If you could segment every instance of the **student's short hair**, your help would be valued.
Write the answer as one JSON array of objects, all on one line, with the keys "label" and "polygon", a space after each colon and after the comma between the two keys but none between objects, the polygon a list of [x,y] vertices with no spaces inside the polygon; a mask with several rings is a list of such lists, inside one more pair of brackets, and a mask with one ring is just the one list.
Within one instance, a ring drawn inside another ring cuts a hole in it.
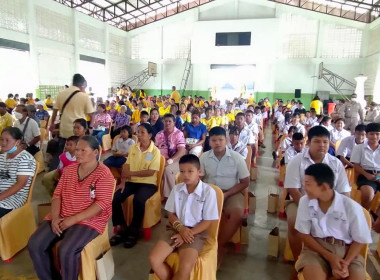
[{"label": "student's short hair", "polygon": [[8,93],[8,98],[13,98],[13,94],[11,92],[9,95]]},{"label": "student's short hair", "polygon": [[240,111],[237,115],[236,113],[235,120],[237,117],[241,117],[245,118],[245,114],[241,112]]},{"label": "student's short hair", "polygon": [[105,104],[98,104],[97,106],[102,108],[102,109],[106,110],[106,108]]},{"label": "student's short hair", "polygon": [[232,126],[229,130],[229,135],[233,135],[233,134],[237,135],[241,134],[239,132],[239,130],[236,126]]},{"label": "student's short hair", "polygon": [[213,110],[212,109],[211,107],[207,107],[205,110],[205,114],[206,113]]},{"label": "student's short hair", "polygon": [[209,137],[211,138],[213,136],[222,136],[226,137],[226,130],[224,128],[217,126],[218,127],[213,127],[209,132]]},{"label": "student's short hair", "polygon": [[[253,116],[254,112],[251,110],[246,110],[245,114],[247,115],[248,114],[252,114]],[[252,105],[252,107],[253,107],[253,106]]]},{"label": "student's short hair", "polygon": [[334,186],[334,180],[335,178],[333,170],[326,164],[322,163],[318,163],[316,164],[310,165],[305,171],[305,175],[311,176],[314,178],[318,185],[322,185],[323,183],[327,183],[330,187],[332,190]]},{"label": "student's short hair", "polygon": [[188,154],[181,157],[179,161],[179,165],[186,163],[189,163],[193,165],[198,169],[200,169],[200,161],[198,157],[192,154]]},{"label": "student's short hair", "polygon": [[125,125],[120,128],[120,132],[124,130],[128,132],[128,138],[132,138],[132,130],[130,126],[129,125]]},{"label": "student's short hair", "polygon": [[380,132],[380,123],[369,123],[366,127],[366,133],[373,132]]},{"label": "student's short hair", "polygon": [[175,121],[175,116],[173,114],[169,113],[168,113],[164,115],[163,119],[171,118],[173,121],[174,123]]},{"label": "student's short hair", "polygon": [[289,132],[293,132],[293,133],[297,131],[297,127],[295,126],[290,126],[288,130],[288,134]]},{"label": "student's short hair", "polygon": [[199,110],[198,109],[194,109],[192,112],[192,115],[197,115],[199,118],[201,115],[201,114]]},{"label": "student's short hair", "polygon": [[149,117],[149,113],[145,111],[141,111],[140,113],[140,117],[145,116]]},{"label": "student's short hair", "polygon": [[298,132],[297,132],[293,134],[292,137],[292,141],[303,140],[304,138],[303,134]]},{"label": "student's short hair", "polygon": [[362,124],[360,124],[356,126],[355,129],[355,133],[356,131],[361,132],[365,132],[366,130],[366,125]]},{"label": "student's short hair", "polygon": [[75,86],[83,86],[83,85],[86,81],[84,77],[80,74],[76,74],[73,76],[73,80],[72,84]]},{"label": "student's short hair", "polygon": [[79,141],[79,137],[77,136],[72,136],[68,137],[66,141],[69,142],[67,141],[71,141],[77,143]]},{"label": "student's short hair", "polygon": [[315,137],[325,137],[329,139],[330,139],[330,133],[325,127],[321,126],[315,126],[311,128],[310,128],[308,132],[308,141],[310,141]]},{"label": "student's short hair", "polygon": [[344,122],[344,119],[343,118],[339,118],[335,120],[335,124],[336,123],[340,121]]},{"label": "student's short hair", "polygon": [[300,117],[300,114],[299,113],[295,113],[291,116],[294,117]]}]

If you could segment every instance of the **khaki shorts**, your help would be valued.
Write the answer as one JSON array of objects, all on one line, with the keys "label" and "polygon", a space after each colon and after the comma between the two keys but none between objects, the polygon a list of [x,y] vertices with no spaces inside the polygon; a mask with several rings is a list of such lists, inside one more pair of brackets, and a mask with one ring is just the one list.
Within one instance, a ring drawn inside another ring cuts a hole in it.
[{"label": "khaki shorts", "polygon": [[[299,273],[305,266],[310,265],[319,266],[326,273],[331,276],[331,268],[329,263],[321,256],[316,252],[311,250],[305,246],[304,246],[295,267]],[[325,241],[318,238],[315,238],[320,245],[329,251],[337,255],[341,258],[344,258],[350,246],[346,245],[331,244]],[[362,256],[358,255],[351,263],[349,267],[349,274],[361,275],[365,280],[366,272],[364,266],[364,260]]]},{"label": "khaki shorts", "polygon": [[298,206],[294,201],[287,201],[285,207],[285,211],[287,218],[288,219],[294,218],[293,219],[295,220],[297,216]]},{"label": "khaki shorts", "polygon": [[[204,244],[207,240],[209,236],[208,232],[204,230],[204,232],[194,235],[194,242],[190,244],[186,243],[184,243],[179,247],[175,249],[181,250],[182,249],[191,248],[196,249],[199,253],[202,251]],[[172,227],[171,225],[167,225],[165,233],[162,235],[160,239],[164,241],[170,245],[170,247],[173,243],[173,241],[171,238],[173,235],[177,233]]]},{"label": "khaki shorts", "polygon": [[241,192],[240,192],[228,197],[229,198],[225,201],[224,202],[223,209],[231,209],[235,208],[244,209],[245,206],[244,199],[245,198],[243,193]]}]

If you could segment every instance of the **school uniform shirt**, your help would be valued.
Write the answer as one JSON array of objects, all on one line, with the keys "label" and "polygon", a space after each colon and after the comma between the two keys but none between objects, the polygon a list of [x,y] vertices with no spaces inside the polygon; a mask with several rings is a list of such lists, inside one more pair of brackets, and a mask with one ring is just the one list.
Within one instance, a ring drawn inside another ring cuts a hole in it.
[{"label": "school uniform shirt", "polygon": [[211,118],[207,120],[208,119],[203,118],[205,119],[201,119],[201,123],[205,125],[206,125],[207,129],[207,131],[209,131],[214,127],[216,126],[216,122],[214,118],[212,116]]},{"label": "school uniform shirt", "polygon": [[[97,215],[89,219],[78,222],[77,224],[88,226],[102,234],[108,221],[112,214],[112,202],[115,182],[112,174],[108,167],[100,163],[98,167],[84,179],[80,181],[78,175],[78,171],[79,163],[75,163],[63,169],[63,173],[55,190],[52,199],[61,199],[61,204],[60,217],[64,218],[72,216],[82,212],[95,203],[102,211]],[[51,220],[51,214],[48,214],[45,220]],[[91,191],[92,187],[96,190]]]},{"label": "school uniform shirt", "polygon": [[295,227],[301,234],[308,234],[316,238],[334,237],[336,239],[342,240],[347,244],[354,242],[365,244],[372,243],[371,233],[364,214],[363,209],[359,204],[350,198],[335,191],[332,204],[325,213],[321,210],[317,199],[309,199],[307,195],[300,198],[295,226]]},{"label": "school uniform shirt", "polygon": [[[140,143],[137,144],[130,147],[129,154],[126,163],[129,164],[130,171],[136,171],[151,170],[160,171],[160,161],[161,155],[159,150],[154,144],[152,140],[149,147],[146,151],[142,152],[140,148]],[[132,176],[129,181],[134,183],[138,183],[149,184],[157,185],[157,177],[156,172],[151,176],[145,177],[140,177]]]},{"label": "school uniform shirt", "polygon": [[356,136],[352,135],[343,139],[342,139],[341,143],[336,153],[337,156],[341,156],[349,158],[351,157],[351,154],[354,147],[358,145],[357,143],[356,145],[355,137]]},{"label": "school uniform shirt", "polygon": [[[35,120],[28,117],[27,116],[23,123],[20,123],[19,119],[18,121],[17,119],[13,127],[16,127],[20,129],[22,133],[24,130],[24,128],[29,118],[29,121],[24,134],[24,139],[26,143],[30,143],[35,137],[40,136],[40,130],[38,125],[36,121]],[[35,145],[35,146],[40,147],[40,141],[38,141]]]},{"label": "school uniform shirt", "polygon": [[[287,166],[286,174],[285,179],[285,188],[293,188],[300,189],[301,194],[305,194],[303,189],[304,183],[304,177],[305,169],[311,165],[316,163],[311,159],[308,147],[303,152],[297,155],[291,160]],[[340,160],[329,154],[327,152],[322,162],[330,166],[333,171],[335,175],[334,186],[334,190],[340,193],[346,193],[351,191],[347,176],[343,165]]]},{"label": "school uniform shirt", "polygon": [[251,145],[255,144],[256,140],[251,130],[245,127],[240,131],[238,141],[242,143],[242,144],[248,146],[246,145]]},{"label": "school uniform shirt", "polygon": [[310,127],[311,127],[316,123],[318,122],[318,118],[317,117],[313,118],[311,117],[307,119],[305,123],[307,125]]},{"label": "school uniform shirt", "polygon": [[189,194],[185,183],[181,183],[173,188],[169,196],[164,209],[175,214],[183,225],[187,227],[194,227],[202,221],[210,221],[219,219],[218,207],[216,194],[214,189],[200,180],[197,186],[193,192]]},{"label": "school uniform shirt", "polygon": [[350,160],[352,163],[356,163],[360,164],[363,169],[366,170],[372,170],[379,171],[380,173],[380,144],[374,152],[368,145],[368,140],[365,140],[365,142],[354,147],[351,155]]},{"label": "school uniform shirt", "polygon": [[[305,135],[306,131],[304,125],[303,125],[300,123],[299,122],[296,126],[296,128],[297,128],[295,132],[301,133],[301,134]],[[294,125],[292,123],[288,123],[290,124],[287,124],[284,130],[284,133],[287,134],[290,127]]]},{"label": "school uniform shirt", "polygon": [[127,138],[125,141],[122,137],[119,137],[115,142],[112,147],[112,151],[119,152],[123,154],[129,153],[131,146],[135,145],[135,141],[131,138]]},{"label": "school uniform shirt", "polygon": [[202,136],[207,134],[207,128],[205,124],[201,123],[200,123],[196,126],[195,126],[191,123],[190,123],[185,126],[184,131],[188,132],[187,133],[187,137],[190,138],[192,138],[200,140],[202,137]]},{"label": "school uniform shirt", "polygon": [[298,153],[293,146],[291,146],[287,149],[286,149],[284,157],[285,164],[288,164],[292,158],[293,159],[297,154],[304,152],[303,151],[306,149],[304,148]]},{"label": "school uniform shirt", "polygon": [[256,122],[252,121],[250,124],[246,123],[245,122],[245,127],[249,129],[253,134],[257,136],[259,133],[259,127]]},{"label": "school uniform shirt", "polygon": [[246,178],[250,176],[246,163],[243,157],[238,153],[227,148],[224,155],[220,160],[214,154],[213,150],[208,151],[202,154],[200,161],[204,176],[204,181],[208,183],[213,184],[217,186],[223,190],[228,190],[241,181],[239,180]]},{"label": "school uniform shirt", "polygon": [[335,128],[331,125],[327,126],[321,124],[321,126],[325,128],[331,133],[331,131]]},{"label": "school uniform shirt", "polygon": [[283,116],[282,112],[278,111],[278,108],[276,108],[275,117],[277,120],[278,122],[278,118],[279,119],[282,114]]},{"label": "school uniform shirt", "polygon": [[16,193],[0,201],[0,207],[7,209],[16,209],[24,205],[28,197],[31,182],[35,172],[36,166],[35,160],[31,154],[25,151],[21,151],[15,158],[11,159],[6,159],[7,153],[0,154],[0,193],[4,192],[17,182],[17,176],[22,175],[28,175],[29,177],[27,181],[25,186]]},{"label": "school uniform shirt", "polygon": [[338,131],[335,127],[330,133],[330,140],[334,143],[347,137],[351,136],[351,132],[344,129],[343,129],[340,131]]},{"label": "school uniform shirt", "polygon": [[232,150],[239,153],[245,159],[247,158],[248,152],[247,146],[242,143],[239,141],[238,141],[235,146],[232,146],[230,142],[227,143],[227,147]]},{"label": "school uniform shirt", "polygon": [[292,146],[292,139],[290,137],[286,137],[281,143],[280,148],[282,152],[285,152],[288,148]]}]

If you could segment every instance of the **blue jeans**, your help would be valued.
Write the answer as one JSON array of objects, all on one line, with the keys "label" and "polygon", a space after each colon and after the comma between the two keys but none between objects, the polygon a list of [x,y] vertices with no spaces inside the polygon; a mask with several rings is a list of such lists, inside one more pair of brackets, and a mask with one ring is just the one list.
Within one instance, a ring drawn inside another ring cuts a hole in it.
[{"label": "blue jeans", "polygon": [[106,131],[98,130],[94,130],[92,135],[96,137],[99,143],[99,145],[103,146],[102,145],[102,137],[107,134],[109,133],[109,129],[104,130]]},{"label": "blue jeans", "polygon": [[126,162],[126,158],[121,156],[110,156],[106,160],[105,159],[103,163],[108,167],[122,168],[122,165]]}]

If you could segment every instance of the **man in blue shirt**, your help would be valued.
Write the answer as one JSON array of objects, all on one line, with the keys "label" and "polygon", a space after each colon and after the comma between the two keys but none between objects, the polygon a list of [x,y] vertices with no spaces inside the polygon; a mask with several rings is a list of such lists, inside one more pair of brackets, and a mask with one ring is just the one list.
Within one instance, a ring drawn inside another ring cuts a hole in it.
[{"label": "man in blue shirt", "polygon": [[197,156],[199,156],[202,151],[204,142],[205,142],[207,133],[207,129],[205,125],[200,122],[200,113],[197,109],[192,112],[191,119],[191,123],[187,124],[185,127],[184,132],[184,136],[186,140],[186,150],[190,153],[188,154],[193,154]]}]

